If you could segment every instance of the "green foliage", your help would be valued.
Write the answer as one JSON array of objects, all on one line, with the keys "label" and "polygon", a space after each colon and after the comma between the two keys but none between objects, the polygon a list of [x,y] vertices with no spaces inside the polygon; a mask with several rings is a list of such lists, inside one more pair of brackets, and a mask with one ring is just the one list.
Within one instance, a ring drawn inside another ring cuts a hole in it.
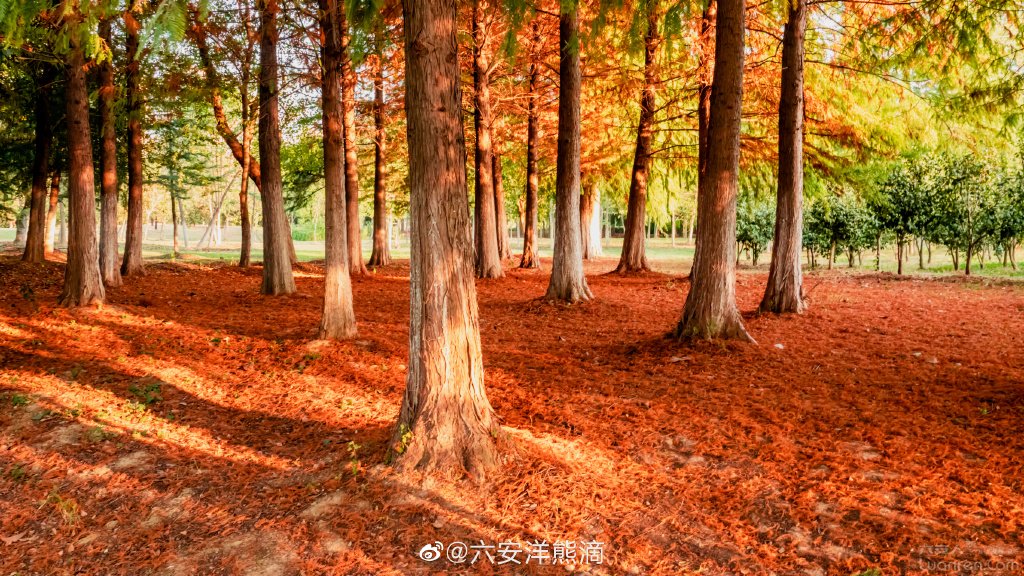
[{"label": "green foliage", "polygon": [[749,251],[754,265],[756,265],[761,254],[768,246],[773,238],[775,219],[775,206],[773,202],[748,197],[744,197],[739,201],[737,211],[737,241],[742,248]]}]

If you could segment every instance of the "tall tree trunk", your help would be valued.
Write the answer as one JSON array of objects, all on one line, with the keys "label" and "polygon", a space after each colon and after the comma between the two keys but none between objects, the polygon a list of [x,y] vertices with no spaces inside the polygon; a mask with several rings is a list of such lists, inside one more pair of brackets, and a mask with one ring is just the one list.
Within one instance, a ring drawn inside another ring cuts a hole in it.
[{"label": "tall tree trunk", "polygon": [[[118,228],[117,215],[119,198],[118,194],[115,122],[115,113],[116,89],[114,83],[114,68],[109,58],[99,65],[99,109],[101,140],[100,158],[101,174],[101,199],[99,253],[101,277],[106,288],[121,286],[122,282],[119,264],[118,245]],[[111,21],[106,19],[101,21],[99,35],[107,44],[111,45]]]},{"label": "tall tree trunk", "polygon": [[374,103],[373,107],[375,152],[374,157],[374,206],[372,251],[368,264],[375,267],[386,266],[392,262],[388,238],[389,228],[389,218],[386,194],[386,183],[387,169],[385,160],[386,138],[384,80],[383,75],[384,65],[382,44],[383,44],[383,30],[378,29],[376,61],[374,73]]},{"label": "tall tree trunk", "polygon": [[476,295],[473,277],[473,242],[465,179],[466,152],[461,113],[460,74],[456,36],[457,14],[455,0],[404,0],[407,66],[406,89],[411,224],[410,355],[406,389],[389,454],[401,469],[456,469],[480,479],[499,464],[495,439],[501,430],[485,392]]},{"label": "tall tree trunk", "polygon": [[615,272],[622,273],[646,272],[650,269],[646,259],[644,226],[646,218],[646,200],[653,128],[653,117],[656,107],[656,95],[657,75],[655,58],[660,41],[658,29],[658,11],[656,2],[650,2],[647,6],[647,30],[645,36],[644,87],[641,96],[637,135],[628,201],[622,252]]},{"label": "tall tree trunk", "polygon": [[520,262],[520,268],[540,268],[540,260],[537,246],[539,177],[538,172],[538,97],[537,93],[540,71],[536,53],[540,42],[539,15],[535,14],[531,26],[532,35],[529,71],[527,126],[527,147],[523,241],[523,251]]},{"label": "tall tree trunk", "polygon": [[103,303],[105,296],[104,288],[100,275],[96,233],[95,210],[95,190],[91,135],[89,124],[89,97],[85,76],[84,50],[80,43],[78,34],[72,32],[67,60],[66,109],[69,167],[69,204],[70,208],[68,249],[64,283],[59,302],[62,306],[75,307]]},{"label": "tall tree trunk", "polygon": [[714,59],[711,55],[715,53],[716,47],[715,28],[716,24],[717,0],[709,0],[702,13],[700,28],[700,50],[698,58],[698,169],[699,175],[705,173],[708,154],[708,147],[709,125],[711,110],[712,86],[714,70]]},{"label": "tall tree trunk", "polygon": [[781,94],[779,106],[779,173],[774,237],[768,282],[760,307],[761,312],[798,313],[805,309],[802,294],[802,274],[800,258],[802,243],[803,154],[805,30],[806,24],[807,0],[794,0],[789,2],[788,17],[783,39]]},{"label": "tall tree trunk", "polygon": [[348,258],[351,274],[365,274],[367,270],[362,256],[361,223],[358,204],[359,198],[357,142],[355,115],[355,94],[356,78],[349,46],[351,38],[349,33],[344,1],[340,5],[339,25],[342,41],[342,56],[343,60],[342,77],[342,104],[343,108],[345,179]]},{"label": "tall tree trunk", "polygon": [[34,150],[31,191],[29,199],[29,218],[22,261],[40,263],[45,260],[46,197],[50,158],[53,140],[51,105],[51,86],[55,80],[55,70],[49,64],[42,64],[42,69],[36,78],[36,88],[34,112],[35,120]]},{"label": "tall tree trunk", "polygon": [[54,251],[55,231],[59,209],[59,197],[61,177],[61,170],[57,167],[51,167],[50,186],[46,219],[46,226],[44,238],[44,253],[48,255]]},{"label": "tall tree trunk", "polygon": [[21,210],[19,210],[16,216],[16,231],[14,241],[15,247],[25,249],[27,245],[27,241],[28,231],[31,224],[30,220],[31,214],[31,188],[26,195],[22,199],[23,201]]},{"label": "tall tree trunk", "polygon": [[137,2],[132,2],[132,8],[124,13],[124,22],[126,33],[126,113],[128,120],[127,158],[128,162],[128,197],[125,250],[121,270],[122,275],[130,276],[144,273],[142,256],[143,218],[143,152],[142,105],[139,69],[140,69],[139,36],[141,26],[133,12],[140,6]]},{"label": "tall tree trunk", "polygon": [[580,201],[580,220],[582,255],[583,259],[587,260],[603,256],[601,241],[601,216],[600,193],[598,183],[595,178],[584,189]]},{"label": "tall tree trunk", "polygon": [[321,76],[323,148],[325,187],[325,292],[319,337],[323,339],[346,339],[356,336],[356,326],[348,261],[348,245],[346,241],[345,148],[341,91],[343,56],[341,33],[339,29],[340,14],[339,3],[346,0],[319,0],[320,11],[322,72]]},{"label": "tall tree trunk", "polygon": [[508,230],[508,222],[505,204],[505,197],[501,156],[496,145],[492,157],[492,169],[495,200],[496,232],[497,250],[501,260],[511,259],[512,255]]},{"label": "tall tree trunk", "polygon": [[560,16],[559,31],[560,57],[555,219],[556,223],[554,252],[551,277],[545,298],[564,301],[569,303],[590,300],[593,296],[587,284],[583,269],[581,233],[579,227],[580,178],[580,109],[581,75],[578,34],[578,8],[575,4],[570,8],[564,8]]},{"label": "tall tree trunk", "polygon": [[264,232],[263,261],[263,280],[261,294],[276,295],[292,293],[296,290],[291,267],[291,253],[290,231],[284,208],[280,159],[280,141],[277,44],[278,40],[277,17],[279,9],[278,0],[258,0],[260,15],[259,128],[259,153],[262,164],[262,187],[261,194]]},{"label": "tall tree trunk", "polygon": [[247,176],[252,161],[251,151],[252,128],[248,123],[248,117],[244,119],[243,136],[244,150],[243,154],[242,171],[243,175],[241,179],[239,194],[241,236],[241,244],[239,260],[239,266],[244,268],[250,266],[252,237],[251,226],[251,217],[249,213],[249,196],[248,185],[251,178]]},{"label": "tall tree trunk", "polygon": [[753,341],[744,327],[735,300],[735,237],[740,141],[741,108],[743,93],[744,39],[745,0],[719,0],[716,18],[715,67],[712,85],[711,106],[708,129],[708,151],[706,164],[699,177],[697,238],[690,289],[676,333],[682,338],[733,338]]},{"label": "tall tree trunk", "polygon": [[919,264],[919,270],[925,270],[924,255],[924,240],[918,237],[917,242],[917,248]]},{"label": "tall tree trunk", "polygon": [[492,150],[492,120],[489,93],[489,60],[487,54],[487,35],[484,22],[492,8],[485,0],[474,0],[472,22],[473,44],[474,104],[474,122],[476,135],[475,158],[475,225],[476,275],[481,278],[498,278],[504,276],[498,248]]},{"label": "tall tree trunk", "polygon": [[171,203],[172,237],[172,259],[177,259],[179,252],[179,227],[177,207],[177,199],[172,191],[171,196]]}]

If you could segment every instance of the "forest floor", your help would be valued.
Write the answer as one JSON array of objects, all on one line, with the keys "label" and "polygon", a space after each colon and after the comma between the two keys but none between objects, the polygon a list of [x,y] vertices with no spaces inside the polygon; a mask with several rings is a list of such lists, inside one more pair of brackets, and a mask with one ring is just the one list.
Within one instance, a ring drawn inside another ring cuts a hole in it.
[{"label": "forest floor", "polygon": [[[257,295],[260,270],[193,264],[151,264],[146,275],[108,291],[108,303],[98,311],[55,308],[63,266],[26,267],[8,252],[0,264],[0,574],[701,574],[806,575],[980,573],[1024,573],[1024,286],[1010,282],[817,272],[807,276],[808,313],[789,317],[745,315],[757,345],[729,343],[682,344],[665,338],[677,320],[688,286],[684,277],[658,274],[627,278],[604,274],[612,260],[587,265],[595,302],[570,307],[542,302],[548,272],[510,270],[504,279],[478,282],[487,391],[504,427],[505,468],[486,486],[401,477],[383,462],[403,390],[408,336],[408,266],[402,262],[353,281],[360,334],[355,342],[315,342],[323,280],[315,263],[298,266],[298,295],[271,299]],[[568,550],[567,542],[580,542],[575,562],[498,563],[497,546],[537,542]],[[495,546],[472,564],[419,558],[425,544]],[[764,271],[740,273],[737,299],[743,312],[754,311],[764,286]]]}]

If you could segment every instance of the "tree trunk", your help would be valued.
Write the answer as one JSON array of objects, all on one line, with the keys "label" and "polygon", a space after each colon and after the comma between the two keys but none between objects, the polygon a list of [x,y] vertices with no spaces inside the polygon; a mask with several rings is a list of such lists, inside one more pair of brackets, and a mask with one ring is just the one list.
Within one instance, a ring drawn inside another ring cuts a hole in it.
[{"label": "tree trunk", "polygon": [[[240,166],[245,168],[245,159],[249,150],[244,144],[239,142],[230,124],[223,106],[219,77],[214,64],[210,56],[205,30],[202,26],[198,13],[192,12],[192,24],[188,30],[188,34],[195,42],[200,60],[205,76],[205,83],[213,112],[217,131],[229,148],[233,156]],[[258,191],[262,189],[261,167],[259,162],[251,157],[247,171]],[[245,110],[243,116],[249,113]],[[247,79],[248,74],[244,73]]]},{"label": "tree trunk", "polygon": [[475,226],[476,276],[482,278],[498,278],[503,276],[502,264],[498,249],[492,151],[492,120],[489,95],[489,60],[487,54],[487,39],[484,20],[493,8],[484,0],[474,0],[472,22],[473,44],[474,108],[474,125],[476,134],[475,159]]},{"label": "tree trunk", "polygon": [[903,272],[903,262],[904,256],[903,241],[897,237],[897,259],[898,265],[897,274],[902,276]]},{"label": "tree trunk", "polygon": [[68,227],[70,231],[63,289],[59,298],[60,305],[70,307],[102,304],[106,295],[100,275],[96,233],[95,210],[95,190],[91,135],[89,124],[89,96],[85,76],[84,50],[79,41],[79,35],[73,32],[69,34],[70,44],[67,60],[66,108],[67,139],[69,163],[69,198],[70,214]]},{"label": "tree trunk", "polygon": [[971,268],[972,261],[974,254],[974,248],[972,243],[968,243],[965,254],[964,269],[965,276],[970,276],[972,271]]},{"label": "tree trunk", "polygon": [[924,239],[918,238],[917,244],[917,248],[919,263],[919,270],[925,270],[924,253]]},{"label": "tree trunk", "polygon": [[172,191],[171,196],[171,203],[172,237],[172,250],[171,259],[177,259],[179,252],[179,227],[177,205],[177,200]]},{"label": "tree trunk", "polygon": [[[101,200],[99,253],[101,277],[106,288],[121,286],[122,282],[119,265],[120,261],[118,253],[118,194],[115,122],[116,89],[114,83],[114,69],[110,59],[106,59],[99,67],[99,112],[101,131]],[[111,21],[106,19],[100,22],[100,37],[111,46]]]},{"label": "tree trunk", "polygon": [[355,116],[355,97],[356,77],[351,57],[350,48],[351,37],[348,28],[345,3],[340,2],[339,30],[342,42],[342,101],[343,113],[346,209],[348,260],[351,274],[365,274],[367,270],[362,255],[361,230],[361,220],[359,212],[359,199],[357,139]]},{"label": "tree trunk", "polygon": [[124,22],[126,33],[126,113],[128,120],[127,162],[128,166],[128,196],[125,249],[121,269],[122,276],[130,276],[144,273],[142,256],[143,218],[143,155],[142,103],[139,82],[140,57],[139,52],[139,35],[141,27],[132,10],[124,12]]},{"label": "tree trunk", "polygon": [[260,293],[270,295],[290,294],[296,290],[291,267],[291,247],[289,226],[284,209],[280,160],[280,142],[277,44],[278,40],[277,17],[279,9],[278,0],[257,0],[260,17],[259,128],[259,153],[262,164],[262,187],[261,194],[263,218],[263,280]]},{"label": "tree trunk", "polygon": [[836,242],[833,240],[830,244],[828,259],[827,269],[832,270],[835,261],[836,255]]},{"label": "tree trunk", "polygon": [[716,0],[708,0],[707,6],[703,9],[700,25],[698,65],[697,73],[698,77],[698,104],[697,108],[698,126],[698,176],[705,173],[708,154],[708,146],[709,124],[711,112],[712,85],[715,59],[711,56],[716,51],[715,25],[715,15],[718,9]]},{"label": "tree trunk", "polygon": [[660,41],[658,29],[658,15],[656,2],[652,2],[647,5],[647,30],[645,36],[644,85],[641,97],[637,135],[631,179],[621,257],[616,269],[617,273],[631,273],[649,271],[649,265],[646,259],[644,225],[646,218],[646,200],[653,129],[653,117],[656,107],[656,95],[657,75],[655,58]]},{"label": "tree trunk", "polygon": [[461,113],[460,74],[456,38],[457,14],[455,0],[404,0],[407,66],[406,89],[411,224],[410,355],[406,389],[389,453],[400,469],[455,469],[481,479],[499,463],[495,439],[501,431],[485,392],[476,295],[473,277],[473,242],[465,179],[465,144]]},{"label": "tree trunk", "polygon": [[585,189],[580,200],[580,217],[582,256],[585,261],[602,256],[603,252],[601,244],[601,216],[600,191],[597,181],[593,180]]},{"label": "tree trunk", "polygon": [[508,230],[508,223],[505,199],[501,156],[496,147],[492,156],[492,169],[495,200],[496,230],[497,250],[501,260],[511,259],[512,255]]},{"label": "tree trunk", "polygon": [[34,113],[35,121],[34,148],[31,191],[29,199],[29,217],[22,261],[40,263],[46,259],[45,236],[47,216],[46,207],[46,199],[51,151],[53,147],[53,121],[51,111],[51,86],[56,79],[56,70],[48,64],[41,64],[41,69],[36,80],[36,87]]},{"label": "tree trunk", "polygon": [[27,248],[27,238],[29,229],[31,225],[31,190],[23,198],[22,208],[17,212],[15,225],[16,227],[14,242],[15,247],[24,249]]},{"label": "tree trunk", "polygon": [[788,21],[785,27],[783,40],[781,94],[779,108],[779,173],[775,226],[768,282],[760,307],[761,312],[798,313],[805,309],[802,291],[802,275],[800,257],[802,237],[804,78],[806,15],[806,0],[796,0],[789,3]]},{"label": "tree trunk", "polygon": [[564,8],[560,16],[559,31],[560,56],[555,218],[556,225],[552,271],[546,298],[572,303],[592,299],[593,295],[587,284],[583,269],[581,233],[579,227],[580,180],[580,109],[581,75],[578,34],[578,7],[574,3],[571,8]]},{"label": "tree trunk", "polygon": [[385,160],[386,140],[384,85],[383,73],[384,65],[382,45],[383,41],[383,30],[377,30],[378,46],[374,74],[374,98],[373,113],[375,130],[374,135],[375,152],[374,159],[374,195],[373,238],[372,251],[368,264],[373,267],[386,266],[392,262],[389,244],[389,218],[386,194],[386,184],[387,168]]},{"label": "tree trunk", "polygon": [[520,268],[540,268],[540,260],[537,246],[539,177],[538,172],[538,109],[537,94],[540,71],[536,53],[540,44],[539,15],[535,14],[531,26],[532,36],[528,86],[526,178],[523,235],[523,251],[520,262]]},{"label": "tree trunk", "polygon": [[733,338],[752,341],[743,324],[735,300],[735,237],[739,158],[741,108],[743,92],[744,36],[745,0],[719,0],[716,19],[716,47],[709,122],[707,162],[699,177],[697,238],[690,289],[676,333],[681,338]]},{"label": "tree trunk", "polygon": [[244,121],[243,134],[244,150],[243,154],[242,173],[239,195],[241,238],[241,243],[239,261],[239,267],[249,267],[251,262],[251,246],[252,242],[251,219],[249,212],[249,197],[248,186],[250,178],[248,176],[251,163],[251,150],[252,128],[248,123],[247,117]]},{"label": "tree trunk", "polygon": [[188,220],[183,205],[183,199],[177,195],[176,200],[178,208],[178,217],[180,221],[183,245],[185,249],[189,249],[188,230]]},{"label": "tree trunk", "polygon": [[55,231],[59,209],[59,198],[61,175],[61,170],[54,166],[51,170],[48,208],[46,218],[46,226],[44,238],[44,253],[48,255],[54,251]]},{"label": "tree trunk", "polygon": [[347,339],[356,336],[356,321],[353,307],[352,288],[349,274],[345,194],[345,148],[342,104],[340,90],[344,57],[339,26],[340,0],[319,0],[320,10],[322,72],[321,76],[323,148],[325,187],[325,292],[319,337],[323,339]]}]

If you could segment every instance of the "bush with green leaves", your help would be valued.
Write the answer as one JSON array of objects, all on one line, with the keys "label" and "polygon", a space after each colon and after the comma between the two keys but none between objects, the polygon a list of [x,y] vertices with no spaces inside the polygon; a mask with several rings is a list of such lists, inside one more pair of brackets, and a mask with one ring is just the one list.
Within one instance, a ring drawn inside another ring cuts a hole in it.
[{"label": "bush with green leaves", "polygon": [[774,202],[752,197],[741,197],[737,207],[737,222],[736,237],[740,247],[750,253],[752,264],[757,266],[760,255],[765,251],[773,238],[775,219],[775,207]]}]

